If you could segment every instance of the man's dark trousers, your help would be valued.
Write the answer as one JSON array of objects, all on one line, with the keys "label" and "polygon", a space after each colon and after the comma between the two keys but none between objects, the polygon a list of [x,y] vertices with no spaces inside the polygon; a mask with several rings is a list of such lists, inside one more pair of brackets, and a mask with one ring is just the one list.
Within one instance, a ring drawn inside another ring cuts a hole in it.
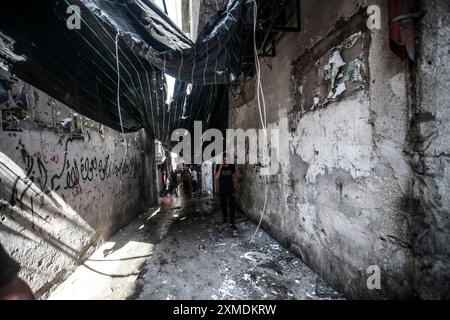
[{"label": "man's dark trousers", "polygon": [[230,209],[229,216],[229,220],[231,224],[234,224],[235,212],[235,203],[234,194],[229,192],[224,192],[226,193],[220,193],[220,198],[221,206],[223,217],[224,222],[228,222],[228,204]]}]

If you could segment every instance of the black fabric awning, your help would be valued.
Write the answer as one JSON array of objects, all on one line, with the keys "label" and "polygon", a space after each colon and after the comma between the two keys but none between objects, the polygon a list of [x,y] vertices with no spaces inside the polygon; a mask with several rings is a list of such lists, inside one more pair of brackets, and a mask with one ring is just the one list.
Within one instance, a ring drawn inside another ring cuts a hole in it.
[{"label": "black fabric awning", "polygon": [[[240,40],[247,11],[246,0],[230,0],[228,5],[206,27],[194,44],[155,4],[147,0],[44,0],[36,1],[14,0],[3,0],[0,5],[0,58],[7,62],[15,75],[47,93],[76,111],[116,130],[121,131],[116,94],[117,87],[116,48],[115,40],[118,33],[118,55],[120,67],[120,103],[124,130],[129,133],[143,128],[167,145],[172,130],[178,127],[190,128],[194,120],[204,120],[204,127],[221,126],[227,106],[227,91],[225,86],[240,74],[242,45]],[[66,27],[68,17],[67,8],[72,5],[80,7],[81,28],[72,30]],[[167,91],[164,76],[165,72],[179,80],[176,85],[174,98],[171,103],[167,103]],[[193,84],[190,96],[186,94],[187,83]]]}]

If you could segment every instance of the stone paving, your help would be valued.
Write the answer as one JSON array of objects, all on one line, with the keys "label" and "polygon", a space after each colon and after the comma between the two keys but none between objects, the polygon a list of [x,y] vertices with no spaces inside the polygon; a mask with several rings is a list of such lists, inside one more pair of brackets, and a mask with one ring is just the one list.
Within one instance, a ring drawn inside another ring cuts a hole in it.
[{"label": "stone paving", "polygon": [[261,229],[257,231],[254,241],[250,241],[256,229],[256,224],[248,219],[237,224],[237,230],[233,231],[228,226],[217,222],[220,212],[218,200],[210,198],[184,200],[180,198],[166,197],[161,200],[161,205],[140,216],[110,239],[94,253],[92,257],[76,270],[49,298],[54,299],[216,299],[343,299],[343,296],[336,292],[297,258]]}]

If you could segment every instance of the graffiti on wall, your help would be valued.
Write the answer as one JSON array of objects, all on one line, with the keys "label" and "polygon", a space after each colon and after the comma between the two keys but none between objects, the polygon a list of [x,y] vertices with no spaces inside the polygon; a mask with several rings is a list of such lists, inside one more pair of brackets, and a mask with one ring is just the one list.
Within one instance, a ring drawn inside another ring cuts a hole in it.
[{"label": "graffiti on wall", "polygon": [[[71,148],[73,140],[69,137],[65,142],[62,152],[44,156],[42,152],[38,152],[31,154],[20,140],[16,148],[20,153],[24,171],[24,176],[16,175],[9,204],[17,207],[46,222],[57,216],[63,216],[62,209],[51,200],[53,191],[58,194],[67,202],[66,195],[71,195],[74,199],[83,193],[84,189],[89,183],[97,181],[101,183],[113,178],[124,179],[136,178],[140,176],[141,164],[137,156],[133,156],[120,160],[114,159],[108,154],[89,157],[76,155],[72,156]],[[47,210],[40,210],[45,206]],[[54,208],[49,211],[49,207]],[[41,212],[46,212],[42,216]],[[57,172],[52,174],[48,172]]]},{"label": "graffiti on wall", "polygon": [[[67,139],[64,151],[64,155],[61,164],[61,170],[59,174],[54,175],[51,179],[51,189],[57,191],[61,189],[71,189],[81,185],[80,184],[84,182],[90,182],[97,178],[102,181],[114,177],[122,178],[123,176],[135,178],[139,170],[140,164],[136,157],[129,159],[126,158],[119,161],[111,159],[110,155],[106,155],[101,158],[95,156],[91,158],[85,157],[68,159],[68,148],[73,139]],[[60,157],[57,155],[53,155],[51,159],[55,164],[58,164]]]},{"label": "graffiti on wall", "polygon": [[[38,232],[37,219],[47,223],[58,217],[63,218],[72,214],[89,216],[102,199],[107,199],[109,192],[114,192],[117,183],[135,183],[137,178],[142,176],[142,160],[139,153],[130,154],[125,159],[107,151],[101,144],[92,145],[91,134],[97,134],[103,142],[108,136],[118,146],[114,133],[108,135],[109,129],[75,112],[49,96],[8,73],[0,70],[0,135],[3,148],[0,152],[0,221],[0,228],[6,215],[17,223],[21,220],[23,229]],[[58,145],[56,148],[48,148],[49,143],[45,137],[52,137]],[[83,143],[90,143],[89,145],[98,151],[94,152],[88,148],[80,148]],[[35,146],[27,142],[31,135],[39,145]],[[139,146],[139,141],[135,139],[135,144]]]}]

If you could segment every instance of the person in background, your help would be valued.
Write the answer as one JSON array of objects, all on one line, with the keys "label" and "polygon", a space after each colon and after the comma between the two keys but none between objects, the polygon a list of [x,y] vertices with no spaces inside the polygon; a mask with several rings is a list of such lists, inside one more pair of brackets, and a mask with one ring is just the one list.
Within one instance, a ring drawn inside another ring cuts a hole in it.
[{"label": "person in background", "polygon": [[8,254],[0,243],[0,300],[34,300],[35,298],[30,288],[22,279],[18,277],[18,272],[20,271],[20,267],[18,263],[11,257]]},{"label": "person in background", "polygon": [[[219,194],[221,205],[222,212],[223,216],[223,223],[227,223],[230,222],[230,225],[233,230],[237,230],[236,229],[234,218],[235,214],[235,204],[234,193],[237,189],[236,169],[234,165],[228,163],[227,155],[223,154],[223,163],[217,167],[215,176],[215,180],[219,180]],[[228,218],[228,206],[229,208],[229,221]]]},{"label": "person in background", "polygon": [[190,173],[186,168],[183,172],[183,176],[182,177],[183,181],[183,185],[184,193],[186,196],[190,196],[191,194],[191,180]]},{"label": "person in background", "polygon": [[198,182],[197,184],[198,179],[197,172],[195,168],[193,168],[191,172],[192,186],[192,192],[193,194],[197,194]]}]

